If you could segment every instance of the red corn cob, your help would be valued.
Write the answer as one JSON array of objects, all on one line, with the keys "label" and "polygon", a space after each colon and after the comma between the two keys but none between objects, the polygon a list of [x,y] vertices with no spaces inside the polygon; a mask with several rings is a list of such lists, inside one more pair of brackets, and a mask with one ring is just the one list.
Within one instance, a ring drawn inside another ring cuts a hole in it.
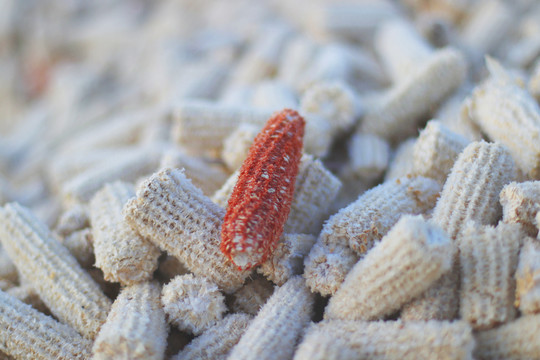
[{"label": "red corn cob", "polygon": [[241,270],[248,269],[265,261],[275,248],[280,237],[289,213],[294,191],[294,187],[302,152],[305,121],[295,110],[286,109],[274,115],[256,137],[240,170],[240,175],[228,202],[228,207],[222,227],[221,251]]}]

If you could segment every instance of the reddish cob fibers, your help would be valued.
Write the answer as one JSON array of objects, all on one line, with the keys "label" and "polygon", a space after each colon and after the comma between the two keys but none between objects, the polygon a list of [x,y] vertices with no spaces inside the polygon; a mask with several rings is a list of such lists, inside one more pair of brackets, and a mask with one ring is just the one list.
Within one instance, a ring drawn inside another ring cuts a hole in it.
[{"label": "reddish cob fibers", "polygon": [[273,115],[262,130],[256,137],[240,170],[239,177],[228,203],[228,207],[222,227],[221,251],[241,270],[248,269],[265,261],[275,248],[280,237],[289,213],[294,191],[294,187],[302,152],[305,121],[295,110],[286,109]]}]

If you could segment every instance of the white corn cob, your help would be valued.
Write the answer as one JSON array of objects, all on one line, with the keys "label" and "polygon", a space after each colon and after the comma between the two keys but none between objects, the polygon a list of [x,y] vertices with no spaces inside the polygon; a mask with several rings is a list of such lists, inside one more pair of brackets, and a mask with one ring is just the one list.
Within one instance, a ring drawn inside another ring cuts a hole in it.
[{"label": "white corn cob", "polygon": [[0,210],[0,236],[2,243],[8,254],[25,280],[30,283],[50,310],[59,320],[72,326],[87,338],[94,338],[105,319],[111,304],[110,300],[102,293],[98,286],[80,266],[77,261],[59,241],[55,239],[45,225],[41,223],[26,209],[15,203],[10,203]]},{"label": "white corn cob", "polygon": [[471,85],[466,83],[444,102],[436,113],[434,117],[451,131],[462,136],[470,141],[478,141],[484,138],[478,125],[473,122],[468,113],[468,106],[469,102],[468,97],[472,91]]},{"label": "white corn cob", "polygon": [[267,109],[271,111],[278,111],[285,108],[294,109],[299,109],[299,103],[295,92],[288,86],[280,82],[273,80],[268,81],[263,81],[255,86],[251,102],[254,107],[263,109]]},{"label": "white corn cob", "polygon": [[142,183],[137,192],[137,198],[129,201],[124,207],[124,214],[127,221],[143,235],[169,254],[176,257],[195,275],[205,277],[216,284],[227,293],[232,292],[240,287],[250,272],[240,271],[220,252],[221,226],[225,211],[202,194],[201,190],[192,185],[182,171],[166,168],[156,173]]},{"label": "white corn cob", "polygon": [[221,207],[226,209],[228,206],[228,202],[234,188],[238,180],[239,174],[239,170],[236,170],[233,174],[232,173],[224,183],[220,189],[219,189],[212,195],[211,200],[212,202]]},{"label": "white corn cob", "polygon": [[302,72],[307,68],[313,57],[316,52],[316,46],[313,40],[303,34],[297,34],[285,44],[278,68],[277,78],[286,84],[296,88],[294,89],[300,88],[300,81]]},{"label": "white corn cob", "polygon": [[86,359],[90,357],[91,341],[82,337],[70,326],[61,323],[0,290],[0,351],[17,359],[40,360],[59,360]]},{"label": "white corn cob", "polygon": [[519,259],[519,264],[515,274],[516,286],[516,296],[515,306],[524,314],[540,313],[540,242],[531,238],[527,238],[520,252]]},{"label": "white corn cob", "polygon": [[73,178],[64,184],[62,188],[62,195],[66,204],[74,203],[85,203],[91,200],[92,196],[106,183],[118,180],[125,181],[134,181],[140,177],[151,173],[157,169],[160,161],[162,151],[154,146],[150,148],[140,148],[136,151],[121,157],[113,157],[89,169]]},{"label": "white corn cob", "polygon": [[178,275],[183,275],[189,272],[183,264],[175,257],[168,255],[166,255],[160,262],[158,266],[158,273],[161,277],[161,279],[166,280],[166,282],[170,281],[173,278]]},{"label": "white corn cob", "polygon": [[172,135],[175,142],[197,152],[219,151],[223,145],[224,140],[242,123],[247,123],[252,124],[261,128],[270,117],[272,112],[246,107],[232,106],[200,101],[191,101],[180,105],[176,108]]},{"label": "white corn cob", "polygon": [[515,280],[513,276],[517,265],[519,249],[523,234],[518,225],[502,224],[496,227],[488,226],[483,227],[468,223],[458,242],[459,250],[459,260],[461,271],[460,312],[461,318],[469,322],[474,330],[485,330],[507,322],[515,317],[514,306]]},{"label": "white corn cob", "polygon": [[363,114],[363,106],[357,96],[347,84],[337,81],[338,82],[318,83],[307,89],[301,99],[300,109],[302,113],[318,115],[329,121],[333,131],[343,131],[349,129],[354,126],[357,120]]},{"label": "white corn cob", "polygon": [[491,73],[491,77],[473,92],[468,109],[470,116],[474,122],[478,124],[486,135],[494,141],[499,142],[507,146],[517,165],[524,173],[532,179],[540,179],[540,108],[537,102],[526,90],[515,84],[511,76],[497,63],[493,60],[488,60],[487,63]]},{"label": "white corn cob", "polygon": [[359,255],[365,254],[374,244],[384,236],[403,214],[411,214],[416,215],[426,212],[434,206],[439,194],[440,187],[434,180],[422,177],[403,177],[382,184],[368,191],[347,207],[332,216],[325,224],[320,234],[320,240],[326,244],[338,244],[343,246],[347,245]]},{"label": "white corn cob", "polygon": [[304,279],[300,276],[295,276],[287,281],[284,285],[276,289],[273,294],[248,326],[239,342],[231,351],[228,359],[261,359],[272,359],[279,360],[292,358],[297,341],[303,329],[309,322],[312,314],[314,299],[313,295],[305,285]]},{"label": "white corn cob", "polygon": [[538,101],[536,102],[540,101],[540,61],[537,61],[531,74],[528,84],[528,90],[531,95]]},{"label": "white corn cob", "polygon": [[462,230],[465,223],[471,220],[484,225],[494,224],[499,218],[501,214],[501,208],[498,202],[498,197],[503,186],[511,182],[515,176],[514,163],[507,149],[502,145],[482,141],[469,144],[461,153],[455,163],[442,190],[441,195],[433,211],[432,221],[441,227],[452,239],[456,239]]},{"label": "white corn cob", "polygon": [[122,213],[122,207],[136,194],[130,184],[119,182],[107,184],[94,196],[90,203],[90,212],[96,261],[96,266],[103,271],[105,280],[113,282],[119,282],[123,285],[130,285],[151,279],[153,274],[157,267],[160,253],[159,249],[149,241],[141,236],[125,222]]},{"label": "white corn cob", "polygon": [[316,240],[315,236],[304,234],[284,234],[281,240],[272,254],[256,271],[261,274],[274,283],[279,286],[283,285],[288,279],[295,275],[302,273],[303,265],[303,259],[309,252]]},{"label": "white corn cob", "polygon": [[513,182],[505,186],[500,193],[500,200],[503,210],[503,221],[507,223],[517,223],[521,225],[528,235],[534,237],[538,232],[537,226],[540,226],[536,221],[536,217],[540,212],[540,181],[529,181],[520,183]]},{"label": "white corn cob", "polygon": [[303,116],[306,121],[304,139],[304,151],[315,156],[323,158],[323,157],[327,156],[334,138],[334,134],[331,123],[326,119],[319,115],[307,114]]},{"label": "white corn cob", "polygon": [[200,159],[186,154],[179,149],[174,148],[165,152],[161,160],[160,168],[177,168],[184,169],[187,177],[191,179],[194,185],[198,187],[206,194],[212,194],[221,187],[227,178],[227,173],[220,168],[214,167]]},{"label": "white corn cob", "polygon": [[274,286],[271,282],[260,276],[256,276],[249,281],[232,295],[233,300],[230,306],[231,311],[241,313],[246,313],[252,315],[256,315],[274,291]]},{"label": "white corn cob", "polygon": [[257,134],[259,133],[260,129],[259,127],[252,124],[240,124],[236,130],[235,130],[225,139],[222,152],[222,159],[230,170],[238,170],[246,158],[250,147]]},{"label": "white corn cob", "polygon": [[76,231],[81,230],[89,226],[89,218],[87,206],[80,204],[76,204],[61,214],[55,229],[55,232],[61,236],[65,237]]},{"label": "white corn cob", "polygon": [[163,359],[167,341],[167,333],[168,329],[165,318],[165,314],[160,304],[160,287],[158,283],[145,282],[124,287],[114,302],[110,312],[97,337],[93,346],[93,359]]},{"label": "white corn cob", "polygon": [[400,143],[393,155],[388,167],[384,178],[385,182],[409,175],[413,173],[413,160],[414,146],[418,138],[410,138]]},{"label": "white corn cob", "polygon": [[389,314],[398,309],[408,301],[420,294],[439,278],[442,274],[450,269],[452,261],[453,245],[444,232],[436,226],[426,223],[421,216],[403,216],[387,235],[360,261],[350,271],[339,289],[331,299],[325,311],[325,318],[330,319],[373,320]]},{"label": "white corn cob", "polygon": [[[474,341],[471,329],[466,322],[441,322],[437,321],[404,323],[400,321],[384,321],[370,322],[346,320],[330,320],[311,325],[306,334],[295,355],[294,360],[314,360],[331,359],[316,351],[321,347],[337,355],[336,359],[371,359],[375,360],[398,359],[418,360],[423,359],[442,359],[471,360],[474,346]],[[343,348],[334,348],[341,345]],[[353,356],[349,357],[352,351]]]},{"label": "white corn cob", "polygon": [[442,186],[451,170],[456,159],[469,142],[467,139],[451,131],[439,122],[431,119],[427,124],[425,128],[420,134],[414,146],[413,155],[413,173],[417,175],[433,178]]},{"label": "white corn cob", "polygon": [[94,252],[94,242],[91,228],[86,228],[84,229],[75,231],[70,234],[61,240],[62,246],[63,244],[84,268],[88,267],[94,264],[95,259]]},{"label": "white corn cob", "polygon": [[0,280],[4,280],[16,283],[19,276],[16,268],[13,262],[10,258],[5,249],[0,245]]},{"label": "white corn cob", "polygon": [[50,314],[50,312],[39,296],[31,285],[26,283],[24,284],[7,289],[6,293],[27,304],[32,306],[35,309],[43,313]]},{"label": "white corn cob", "polygon": [[476,345],[474,355],[476,359],[486,360],[497,359],[513,360],[524,359],[536,359],[540,358],[540,314],[535,315],[526,315],[512,322],[491,330],[479,332],[475,335]]},{"label": "white corn cob", "polygon": [[164,310],[167,315],[168,321],[176,326],[181,330],[190,332],[196,335],[200,334],[223,318],[223,313],[227,310],[224,301],[224,297],[220,292],[217,286],[205,278],[200,277],[196,277],[191,274],[186,274],[175,277],[163,287],[161,301]]},{"label": "white corn cob", "polygon": [[193,340],[176,355],[171,358],[171,360],[225,360],[232,347],[236,345],[250,323],[252,316],[245,314],[230,314],[215,325]]},{"label": "white corn cob", "polygon": [[371,180],[379,178],[388,166],[390,154],[390,145],[384,139],[372,134],[366,134],[356,133],[351,136],[348,150],[349,154],[351,171],[361,177],[362,179]]}]

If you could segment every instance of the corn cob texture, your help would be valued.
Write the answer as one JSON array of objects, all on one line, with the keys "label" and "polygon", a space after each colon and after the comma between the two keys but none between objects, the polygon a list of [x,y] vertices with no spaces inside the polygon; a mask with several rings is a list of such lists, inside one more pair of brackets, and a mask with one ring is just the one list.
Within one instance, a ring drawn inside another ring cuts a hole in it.
[{"label": "corn cob texture", "polygon": [[131,200],[125,205],[123,210],[125,218],[131,226],[138,230],[141,235],[147,238],[163,250],[179,259],[188,269],[198,276],[207,278],[228,293],[233,292],[242,285],[249,272],[237,270],[233,263],[228,260],[220,251],[220,230],[225,212],[222,208],[215,204],[190,182],[180,170],[166,168],[154,174],[140,185],[137,192],[137,198]]},{"label": "corn cob texture", "polygon": [[236,130],[235,130],[225,139],[222,152],[222,159],[230,170],[235,170],[239,169],[246,158],[253,141],[260,130],[259,127],[252,124],[240,124]]},{"label": "corn cob texture", "polygon": [[183,264],[175,257],[168,255],[159,261],[158,269],[158,273],[161,278],[167,280],[167,281],[173,278],[178,275],[183,275],[189,272]]},{"label": "corn cob texture", "polygon": [[467,139],[451,131],[438,121],[432,120],[427,123],[425,128],[420,134],[414,146],[413,155],[413,174],[434,179],[442,186],[451,170],[454,163],[458,156],[469,142]]},{"label": "corn cob texture", "polygon": [[384,139],[372,134],[363,134],[355,133],[351,138],[348,149],[350,161],[350,167],[351,171],[359,176],[363,179],[372,180],[379,178],[386,169],[388,165],[390,156],[390,145]]},{"label": "corn cob texture", "polygon": [[276,111],[286,108],[294,109],[298,109],[299,105],[296,92],[292,88],[278,81],[272,80],[265,80],[254,86],[251,102],[254,107]]},{"label": "corn cob texture", "polygon": [[4,206],[1,210],[0,231],[2,244],[24,279],[32,285],[45,304],[59,320],[72,326],[83,335],[91,339],[95,337],[106,317],[111,305],[110,301],[102,292],[99,287],[80,266],[77,261],[59,241],[55,239],[45,225],[36,219],[31,212],[16,203],[11,203]]},{"label": "corn cob texture", "polygon": [[177,355],[173,356],[171,360],[225,360],[231,348],[235,346],[245,332],[253,316],[246,314],[230,314],[215,325],[193,340],[181,351]]},{"label": "corn cob texture", "polygon": [[59,240],[61,240],[62,245],[66,247],[75,258],[76,258],[80,265],[86,268],[94,264],[95,260],[94,247],[94,240],[91,228],[86,228],[84,229],[75,231],[63,238]]},{"label": "corn cob texture", "polygon": [[529,236],[535,237],[538,232],[537,226],[540,226],[536,220],[537,213],[540,213],[540,181],[528,181],[520,183],[513,182],[505,186],[500,193],[500,200],[503,210],[503,221],[509,223],[516,223],[520,224]]},{"label": "corn cob texture", "polygon": [[50,314],[50,312],[46,305],[43,302],[32,286],[26,283],[13,287],[6,290],[6,293],[25,303],[26,304],[30,305],[35,309],[39,311],[48,315]]},{"label": "corn cob texture", "polygon": [[537,102],[527,91],[516,84],[508,73],[493,61],[487,63],[492,76],[474,91],[469,108],[469,115],[493,141],[499,142],[507,146],[518,167],[531,179],[540,179],[540,108]]},{"label": "corn cob texture", "polygon": [[540,242],[531,238],[527,238],[519,254],[519,263],[515,275],[516,284],[515,305],[524,314],[532,314],[540,312]]},{"label": "corn cob texture", "polygon": [[256,315],[274,291],[274,285],[269,281],[262,277],[254,277],[232,295],[233,299],[230,308],[231,311],[239,313],[244,313],[252,315]]},{"label": "corn cob texture", "polygon": [[125,222],[122,213],[122,209],[126,202],[136,195],[131,184],[119,182],[107,184],[94,196],[90,203],[90,213],[96,261],[95,265],[103,271],[105,280],[112,282],[118,282],[124,285],[131,285],[151,279],[153,274],[157,267],[160,253],[159,249],[149,241],[141,236]]},{"label": "corn cob texture", "polygon": [[453,245],[444,232],[439,228],[424,221],[421,216],[403,216],[384,238],[361,260],[356,264],[348,274],[340,288],[330,300],[325,312],[325,319],[373,320],[398,310],[401,306],[423,292],[443,274],[451,268],[453,252]]},{"label": "corn cob texture", "polygon": [[177,276],[162,288],[161,301],[164,310],[167,315],[168,321],[176,326],[181,330],[190,332],[196,335],[200,334],[210,327],[214,325],[223,318],[223,313],[227,310],[224,301],[224,297],[219,291],[217,286],[204,278],[196,277],[190,274]]},{"label": "corn cob texture", "polygon": [[92,342],[78,334],[76,330],[69,326],[61,323],[0,290],[0,351],[18,359],[43,360],[63,359],[67,360],[76,359],[89,359],[91,352]]},{"label": "corn cob texture", "polygon": [[16,268],[13,262],[5,250],[1,245],[0,247],[0,280],[3,280],[11,282],[17,282],[19,276]]},{"label": "corn cob texture", "polygon": [[540,358],[540,314],[535,315],[526,315],[514,321],[491,330],[479,332],[475,335],[476,343],[476,347],[474,353],[475,358],[484,360],[493,359],[505,359],[509,360],[526,359],[536,359]]},{"label": "corn cob texture", "polygon": [[310,320],[313,309],[313,296],[305,285],[304,281],[301,276],[296,276],[277,289],[246,329],[244,334],[236,346],[232,349],[228,359],[274,359],[279,360],[292,358],[297,341],[303,329]]},{"label": "corn cob texture", "polygon": [[293,276],[301,273],[303,268],[303,259],[308,254],[316,240],[315,236],[303,234],[284,234],[277,247],[269,259],[258,267],[257,271],[275,284],[279,286],[283,285],[287,280]]},{"label": "corn cob texture", "polygon": [[513,276],[517,266],[518,254],[523,235],[519,226],[501,223],[498,227],[487,226],[482,227],[469,223],[458,242],[459,250],[459,260],[461,271],[460,312],[461,318],[469,322],[474,330],[485,330],[507,322],[515,317],[514,304],[514,297],[516,285]]},{"label": "corn cob texture", "polygon": [[143,282],[124,287],[114,302],[110,312],[93,345],[93,359],[163,359],[167,341],[167,334],[168,330],[163,309],[160,302],[160,284],[149,282]]},{"label": "corn cob texture", "polygon": [[55,231],[57,233],[61,236],[66,237],[78,230],[81,230],[89,226],[89,218],[88,209],[86,205],[80,204],[76,204],[61,214],[56,226]]},{"label": "corn cob texture", "polygon": [[[441,322],[437,321],[419,322],[384,321],[370,322],[347,320],[330,320],[311,325],[307,330],[303,340],[294,356],[294,360],[313,360],[334,358],[326,355],[330,354],[337,359],[412,359],[472,359],[472,353],[474,346],[474,341],[471,329],[466,322]],[[326,352],[319,352],[322,348]]]},{"label": "corn cob texture", "polygon": [[414,164],[413,162],[414,146],[417,140],[416,138],[410,138],[401,142],[394,152],[392,157],[389,163],[384,179],[385,182],[413,174],[413,168]]}]

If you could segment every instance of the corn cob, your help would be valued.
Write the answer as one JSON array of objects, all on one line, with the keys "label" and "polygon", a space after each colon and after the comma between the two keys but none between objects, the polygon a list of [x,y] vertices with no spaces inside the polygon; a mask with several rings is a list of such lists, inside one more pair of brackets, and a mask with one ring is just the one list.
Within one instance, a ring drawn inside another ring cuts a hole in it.
[{"label": "corn cob", "polygon": [[322,348],[336,355],[337,359],[412,359],[416,360],[425,359],[472,359],[472,353],[474,346],[474,341],[470,327],[464,322],[441,322],[437,321],[404,323],[400,321],[384,321],[370,322],[346,320],[330,320],[311,325],[308,329],[295,355],[294,360],[307,360],[330,359],[323,353],[318,353],[318,349]]},{"label": "corn cob", "polygon": [[260,276],[256,276],[249,281],[232,295],[233,299],[230,308],[232,312],[246,313],[252,315],[256,315],[274,291],[274,286],[271,282]]},{"label": "corn cob", "polygon": [[515,317],[514,306],[515,281],[513,277],[517,264],[519,250],[522,234],[518,225],[501,224],[495,228],[490,226],[481,227],[469,222],[458,242],[461,274],[460,309],[461,318],[469,322],[474,330],[485,330],[507,322]]},{"label": "corn cob", "polygon": [[528,235],[534,237],[538,232],[537,226],[540,225],[536,221],[536,217],[540,210],[540,181],[530,181],[526,182],[518,183],[513,182],[505,186],[500,193],[500,202],[503,208],[503,221],[507,223],[517,223],[521,225]]},{"label": "corn cob", "polygon": [[200,159],[195,157],[189,156],[179,149],[174,148],[165,152],[161,160],[160,168],[183,168],[188,178],[190,178],[193,184],[198,187],[206,194],[212,194],[221,187],[227,178],[227,173],[222,169],[214,167]]},{"label": "corn cob", "polygon": [[326,119],[330,122],[333,132],[344,131],[354,126],[357,120],[363,114],[363,106],[353,91],[346,83],[339,82],[318,83],[308,89],[301,98],[300,111],[305,114],[314,114],[322,117]]},{"label": "corn cob", "polygon": [[516,296],[515,306],[524,314],[540,313],[540,242],[531,238],[527,238],[519,256],[519,264],[515,274],[516,284]]},{"label": "corn cob", "polygon": [[414,146],[413,155],[413,174],[428,177],[434,179],[442,186],[446,180],[457,157],[466,146],[469,141],[463,137],[449,130],[438,121],[430,120],[420,135]]},{"label": "corn cob", "polygon": [[517,165],[531,179],[540,179],[540,108],[536,101],[527,91],[516,84],[508,73],[492,59],[488,63],[491,73],[491,77],[473,92],[469,108],[469,115],[493,141],[499,142],[507,146]]},{"label": "corn cob", "polygon": [[295,92],[288,86],[280,82],[273,80],[265,80],[254,86],[254,88],[251,103],[255,108],[266,109],[272,111],[278,111],[285,108],[298,109],[299,105]]},{"label": "corn cob", "polygon": [[163,359],[167,341],[167,329],[165,315],[160,303],[160,286],[156,283],[145,282],[124,287],[113,304],[110,312],[97,337],[93,346],[93,359]]},{"label": "corn cob", "polygon": [[476,345],[474,353],[475,358],[484,360],[497,359],[513,360],[524,359],[536,359],[540,358],[540,314],[535,315],[526,315],[514,321],[491,330],[479,332],[475,335]]},{"label": "corn cob", "polygon": [[62,246],[63,244],[84,268],[89,267],[93,264],[95,260],[94,251],[94,242],[92,232],[90,228],[86,228],[81,230],[77,230],[73,232],[61,240]]},{"label": "corn cob", "polygon": [[260,130],[257,126],[250,124],[240,124],[237,129],[232,132],[225,140],[223,145],[222,158],[225,163],[230,170],[235,170],[239,169],[246,158],[253,141]]},{"label": "corn cob", "polygon": [[268,359],[289,359],[293,356],[296,343],[303,329],[310,320],[313,306],[313,296],[305,285],[304,281],[300,276],[296,276],[277,289],[246,329],[244,334],[236,346],[232,349],[228,359],[257,359],[261,360]]},{"label": "corn cob", "polygon": [[175,111],[173,130],[172,136],[175,142],[186,147],[195,152],[219,151],[222,147],[225,140],[241,123],[249,123],[262,128],[266,121],[271,116],[271,112],[252,108],[224,105],[200,101],[196,102],[192,101],[179,105]]},{"label": "corn cob", "polygon": [[171,360],[225,360],[231,348],[236,345],[250,323],[252,316],[245,314],[232,314],[227,316],[222,320],[189,343],[185,348],[176,355],[171,358]]},{"label": "corn cob", "polygon": [[35,309],[39,311],[48,315],[50,314],[50,312],[46,305],[43,302],[32,286],[26,283],[21,285],[10,288],[6,290],[6,293],[23,302],[26,304],[30,305]]},{"label": "corn cob", "polygon": [[387,169],[384,180],[385,182],[409,175],[413,174],[413,162],[414,146],[417,140],[416,138],[409,138],[409,139],[402,141],[395,151]]},{"label": "corn cob", "polygon": [[286,281],[294,275],[301,274],[303,267],[303,259],[309,252],[315,242],[316,238],[312,235],[300,234],[284,234],[277,247],[267,261],[262,264],[257,270],[261,274],[274,283],[279,286],[283,285]]},{"label": "corn cob", "polygon": [[348,274],[340,288],[330,300],[325,312],[325,319],[336,319],[372,320],[391,313],[425,290],[451,267],[453,248],[452,244],[442,230],[425,222],[421,216],[403,216],[384,238],[360,261],[356,264]]},{"label": "corn cob", "polygon": [[538,101],[540,100],[540,61],[537,61],[532,71],[528,84],[528,90],[531,95]]},{"label": "corn cob", "polygon": [[206,277],[228,293],[232,292],[240,287],[250,272],[238,270],[220,251],[220,230],[224,214],[224,210],[212,202],[186,178],[182,171],[166,168],[156,173],[141,184],[137,192],[137,198],[129,201],[124,207],[124,216],[131,226],[137,229],[140,233],[169,254],[179,259],[188,269],[198,276]]},{"label": "corn cob", "polygon": [[90,203],[90,212],[94,243],[96,262],[96,266],[103,271],[105,280],[113,282],[119,282],[123,285],[130,285],[151,279],[158,265],[157,261],[160,253],[156,246],[136,233],[124,220],[122,214],[122,208],[127,201],[135,195],[132,186],[126,183],[116,182],[105,185],[93,198]]},{"label": "corn cob", "polygon": [[91,339],[95,337],[106,317],[111,304],[110,300],[102,293],[98,286],[80,266],[75,258],[54,238],[45,225],[41,223],[26,209],[15,203],[6,204],[1,210],[0,225],[1,241],[8,254],[25,280],[31,284],[45,304],[58,319],[72,326],[82,334]]},{"label": "corn cob", "polygon": [[434,209],[432,221],[441,227],[452,239],[456,239],[463,229],[464,224],[470,220],[486,225],[495,223],[501,215],[501,208],[498,202],[498,197],[503,186],[512,181],[515,175],[513,159],[503,145],[481,141],[469,144],[458,157],[443,188],[441,195]]},{"label": "corn cob", "polygon": [[19,276],[16,268],[13,262],[5,250],[0,243],[0,280],[4,280],[9,281],[15,283],[17,282]]},{"label": "corn cob", "polygon": [[310,37],[303,35],[305,34],[298,33],[288,40],[284,47],[279,66],[278,68],[277,79],[290,86],[296,89],[299,89],[301,85],[301,75],[307,66],[308,66],[316,52],[317,48],[314,41]]},{"label": "corn cob", "polygon": [[19,359],[39,360],[54,359],[60,360],[85,359],[89,358],[92,344],[90,340],[83,338],[71,327],[61,323],[48,316],[43,314],[26,304],[0,290],[0,351]]},{"label": "corn cob", "polygon": [[229,176],[229,177],[223,184],[220,189],[219,189],[212,195],[211,200],[217,205],[221,207],[226,209],[228,205],[228,202],[234,187],[237,183],[239,174],[239,169]]},{"label": "corn cob", "polygon": [[76,231],[81,230],[89,226],[89,218],[87,206],[80,204],[76,204],[66,211],[62,213],[58,221],[55,231],[57,233],[61,236],[66,237]]},{"label": "corn cob", "polygon": [[164,310],[167,315],[168,321],[176,326],[181,330],[190,332],[196,335],[200,334],[217,322],[221,320],[226,309],[223,296],[219,291],[216,285],[204,278],[195,277],[190,274],[177,276],[164,286],[162,292],[161,301]]},{"label": "corn cob", "polygon": [[348,152],[349,150],[350,165],[351,171],[358,175],[363,179],[372,180],[379,178],[388,166],[390,154],[390,146],[385,140],[375,135],[369,134],[363,134],[355,133],[350,139]]}]

